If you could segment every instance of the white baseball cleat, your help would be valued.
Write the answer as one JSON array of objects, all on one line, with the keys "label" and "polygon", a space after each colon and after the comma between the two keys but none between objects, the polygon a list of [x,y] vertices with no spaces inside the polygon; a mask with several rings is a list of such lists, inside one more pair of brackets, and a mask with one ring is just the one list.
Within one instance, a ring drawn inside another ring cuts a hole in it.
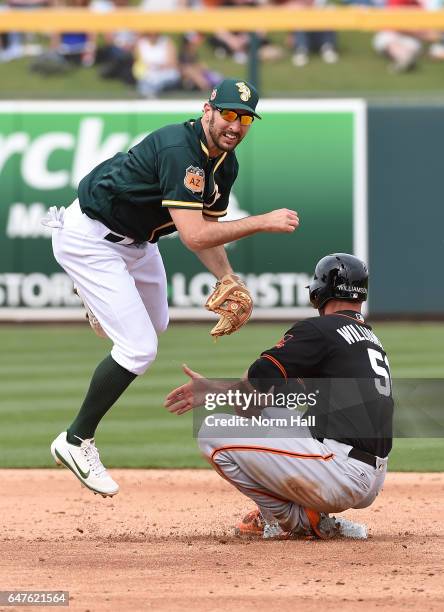
[{"label": "white baseball cleat", "polygon": [[344,537],[354,539],[368,539],[368,529],[367,525],[354,522],[349,520],[344,517],[337,517],[336,520],[339,530],[339,534]]},{"label": "white baseball cleat", "polygon": [[113,480],[100,460],[99,453],[95,445],[94,439],[88,439],[82,440],[80,447],[67,442],[67,431],[60,434],[51,444],[51,453],[55,461],[59,465],[63,465],[72,471],[82,484],[96,494],[100,494],[104,497],[113,496],[119,492],[119,485]]}]

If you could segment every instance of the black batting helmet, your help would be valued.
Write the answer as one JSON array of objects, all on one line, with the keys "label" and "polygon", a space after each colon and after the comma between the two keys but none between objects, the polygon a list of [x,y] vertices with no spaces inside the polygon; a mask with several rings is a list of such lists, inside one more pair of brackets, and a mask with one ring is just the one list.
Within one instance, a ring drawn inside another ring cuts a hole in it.
[{"label": "black batting helmet", "polygon": [[355,302],[362,302],[367,299],[368,291],[368,272],[366,264],[355,256],[344,253],[335,253],[324,257],[317,263],[314,274],[313,280],[308,287],[310,297],[310,301],[314,308],[319,309],[323,307],[328,300],[334,299],[345,300]]}]

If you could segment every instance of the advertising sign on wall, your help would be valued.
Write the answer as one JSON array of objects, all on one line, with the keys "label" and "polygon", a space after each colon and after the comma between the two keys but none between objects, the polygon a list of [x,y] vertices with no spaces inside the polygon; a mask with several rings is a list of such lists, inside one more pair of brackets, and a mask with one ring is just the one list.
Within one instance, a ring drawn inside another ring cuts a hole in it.
[{"label": "advertising sign on wall", "polygon": [[[282,318],[305,316],[309,313],[306,287],[316,262],[322,255],[336,251],[354,252],[359,256],[367,258],[366,165],[366,105],[359,100],[287,101],[261,102],[262,120],[254,123],[247,137],[237,149],[240,171],[232,192],[227,221],[284,207],[298,210],[302,225],[293,235],[259,234],[226,246],[234,269],[244,276],[255,299],[255,316]],[[72,290],[72,283],[56,263],[52,255],[49,231],[39,221],[51,205],[68,206],[76,196],[76,188],[81,178],[99,162],[129,148],[150,132],[164,125],[200,117],[202,102],[166,102],[102,103],[94,102],[0,103],[0,318],[67,318],[79,316],[79,302]],[[206,314],[202,306],[215,280],[175,234],[160,240],[159,244],[167,270],[172,317],[198,318]]]}]

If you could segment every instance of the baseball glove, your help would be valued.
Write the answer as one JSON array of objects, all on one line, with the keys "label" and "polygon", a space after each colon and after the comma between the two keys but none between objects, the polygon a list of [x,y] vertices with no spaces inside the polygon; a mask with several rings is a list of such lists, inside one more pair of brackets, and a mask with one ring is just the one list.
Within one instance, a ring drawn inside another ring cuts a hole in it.
[{"label": "baseball glove", "polygon": [[253,307],[253,302],[250,294],[244,283],[235,274],[225,274],[217,283],[214,290],[206,301],[205,306],[208,310],[220,315],[220,319],[210,332],[213,337],[218,337],[224,335],[228,335],[240,329],[249,320]]}]

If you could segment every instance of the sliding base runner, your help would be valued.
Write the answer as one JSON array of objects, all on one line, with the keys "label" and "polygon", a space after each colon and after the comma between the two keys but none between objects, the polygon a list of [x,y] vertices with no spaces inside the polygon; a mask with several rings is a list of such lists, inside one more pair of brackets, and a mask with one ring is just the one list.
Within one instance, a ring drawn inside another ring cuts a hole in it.
[{"label": "sliding base runner", "polygon": [[[392,439],[393,404],[388,359],[381,343],[361,314],[361,304],[367,298],[368,276],[366,265],[351,254],[337,253],[320,259],[309,287],[310,300],[321,316],[295,323],[275,346],[264,351],[250,367],[242,385],[254,392],[290,393],[296,390],[315,399],[299,421],[290,410],[274,407],[267,408],[254,417],[254,424],[247,430],[246,426],[227,427],[222,424],[216,429],[207,417],[199,432],[199,447],[217,472],[256,504],[258,509],[247,515],[237,528],[238,533],[285,537],[307,536],[327,539],[341,532],[340,523],[328,514],[352,508],[363,508],[371,505],[383,486]],[[198,373],[188,370],[191,381],[171,392],[165,404],[170,411],[181,414],[195,405],[193,381],[199,378],[198,388],[201,396],[205,383]]]}]

